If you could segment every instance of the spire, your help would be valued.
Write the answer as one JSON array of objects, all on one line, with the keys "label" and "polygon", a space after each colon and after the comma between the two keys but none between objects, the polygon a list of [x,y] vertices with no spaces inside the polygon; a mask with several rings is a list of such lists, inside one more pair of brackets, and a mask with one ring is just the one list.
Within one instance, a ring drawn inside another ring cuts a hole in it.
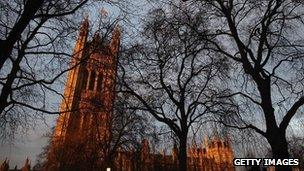
[{"label": "spire", "polygon": [[149,142],[147,139],[143,139],[142,142],[142,152],[146,153],[144,154],[149,154],[150,151]]},{"label": "spire", "polygon": [[30,171],[30,166],[31,168],[30,163],[30,162],[28,158],[27,158],[24,166],[22,167],[21,171]]},{"label": "spire", "polygon": [[121,30],[120,32],[120,26],[117,24],[114,29],[112,35],[112,40],[119,40],[120,38],[120,34]]},{"label": "spire", "polygon": [[204,140],[204,145],[207,150],[209,144],[208,140],[209,142],[208,138],[208,137],[209,136],[205,135]]},{"label": "spire", "polygon": [[161,151],[162,157],[165,157],[166,155],[166,149],[164,147]]},{"label": "spire", "polygon": [[116,56],[118,52],[120,44],[120,34],[121,36],[120,26],[118,25],[116,25],[112,33],[112,40],[110,45],[111,47],[111,51],[114,56]]},{"label": "spire", "polygon": [[101,37],[98,31],[96,32],[95,33],[93,37],[93,42],[97,43],[101,43]]},{"label": "spire", "polygon": [[[82,22],[80,27],[79,34],[79,35],[76,42],[74,50],[74,59],[78,59],[79,60],[82,56],[82,52],[84,49],[87,38],[89,25],[89,20],[87,15]],[[76,61],[78,60],[74,61],[74,63],[78,62]]]},{"label": "spire", "polygon": [[215,140],[216,141],[220,140],[220,135],[218,131],[218,127],[216,125],[213,129],[214,133],[213,134],[213,142]]},{"label": "spire", "polygon": [[178,148],[175,142],[174,145],[172,149],[172,154],[174,162],[176,162],[178,158]]},{"label": "spire", "polygon": [[26,163],[24,164],[29,165],[30,165],[30,162],[27,156]]},{"label": "spire", "polygon": [[144,162],[149,156],[150,152],[149,141],[147,139],[143,139],[142,141],[141,148],[141,158]]},{"label": "spire", "polygon": [[0,171],[8,171],[9,169],[9,160],[7,160],[7,157],[3,163],[2,163],[0,167]]},{"label": "spire", "polygon": [[81,24],[79,36],[86,36],[87,32],[88,34],[89,22],[88,15],[86,16],[85,17]]}]

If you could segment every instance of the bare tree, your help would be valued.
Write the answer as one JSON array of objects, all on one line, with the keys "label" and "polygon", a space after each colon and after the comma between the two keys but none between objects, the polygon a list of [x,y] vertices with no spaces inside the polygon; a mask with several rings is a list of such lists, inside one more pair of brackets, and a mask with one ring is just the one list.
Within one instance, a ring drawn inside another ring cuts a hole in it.
[{"label": "bare tree", "polygon": [[[75,34],[78,29],[79,22],[84,17],[79,13],[83,8],[95,3],[101,3],[104,1],[97,1],[95,2],[86,0],[80,1],[74,0],[70,1],[60,0],[19,0],[15,1],[0,1],[0,84],[0,123],[2,140],[5,140],[7,135],[13,135],[18,127],[27,127],[32,122],[36,122],[37,119],[43,118],[42,113],[54,114],[58,114],[58,108],[50,104],[51,98],[56,96],[62,97],[59,85],[61,78],[65,76],[67,71],[73,68],[69,63],[74,54],[72,52],[71,42],[75,40]],[[107,1],[106,3],[118,3],[115,1]]]},{"label": "bare tree", "polygon": [[[250,1],[244,0],[206,0],[202,1],[191,1],[204,10],[209,10],[205,15],[208,15],[210,21],[208,37],[203,31],[196,30],[200,36],[202,41],[207,41],[211,44],[210,49],[223,55],[230,61],[230,68],[234,69],[233,75],[236,81],[230,85],[235,85],[234,92],[229,95],[222,96],[223,98],[228,97],[235,97],[239,103],[241,115],[243,120],[241,125],[232,125],[223,121],[219,121],[227,126],[242,129],[252,129],[261,135],[266,138],[271,147],[274,159],[289,158],[288,145],[286,138],[286,131],[292,120],[304,104],[303,83],[304,76],[303,59],[303,42],[301,29],[303,28],[303,5],[291,1],[273,0]],[[278,166],[276,170],[291,170],[290,167],[282,166]],[[249,120],[255,118],[259,122],[253,122]],[[191,4],[190,1],[185,4]]]},{"label": "bare tree", "polygon": [[[205,24],[199,14],[194,14],[189,8],[182,9],[172,4],[155,10],[148,14],[145,26],[140,36],[142,37],[141,43],[136,44],[126,51],[120,61],[120,71],[124,73],[120,84],[124,85],[124,90],[137,102],[132,106],[136,109],[153,116],[158,121],[168,127],[178,139],[179,151],[179,167],[182,171],[187,170],[187,142],[190,127],[194,126],[202,121],[202,117],[211,112],[211,111],[221,113],[224,105],[228,105],[232,108],[229,100],[223,101],[214,98],[227,90],[220,87],[216,79],[220,77],[224,78],[227,70],[225,59],[218,55],[217,59],[212,57],[215,53],[210,52],[205,49],[208,43],[200,40],[200,38],[192,28],[198,29],[203,28]],[[232,111],[226,110],[227,114]]]},{"label": "bare tree", "polygon": [[[12,130],[30,120],[35,120],[40,115],[26,115],[31,112],[46,112],[47,99],[46,94],[49,92],[58,93],[51,85],[64,73],[61,67],[65,60],[71,57],[70,53],[65,53],[65,47],[68,47],[69,36],[75,31],[74,22],[69,16],[85,5],[87,1],[78,2],[74,1],[23,1],[1,1],[1,18],[0,37],[1,59],[0,63],[1,79],[0,109],[1,117],[1,135],[6,137],[6,133]],[[57,113],[55,112],[47,112],[50,113]]]}]

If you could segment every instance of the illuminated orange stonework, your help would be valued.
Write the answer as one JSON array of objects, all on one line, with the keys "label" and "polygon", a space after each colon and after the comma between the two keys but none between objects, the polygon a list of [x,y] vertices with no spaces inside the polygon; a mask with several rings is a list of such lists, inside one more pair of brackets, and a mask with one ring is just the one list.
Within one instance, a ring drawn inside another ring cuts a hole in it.
[{"label": "illuminated orange stonework", "polygon": [[[97,32],[91,41],[87,41],[89,24],[88,19],[85,19],[82,24],[75,47],[71,64],[71,69],[68,73],[67,80],[64,92],[64,98],[60,106],[60,112],[54,132],[49,152],[47,157],[46,170],[54,171],[59,170],[100,170],[105,166],[98,166],[94,168],[89,168],[95,163],[102,163],[100,158],[93,158],[98,152],[94,151],[94,146],[103,146],[98,144],[98,140],[102,140],[106,141],[110,134],[110,123],[108,122],[113,112],[113,107],[115,96],[115,81],[117,69],[117,57],[119,49],[120,35],[120,30],[116,27],[112,34],[112,40],[108,43],[104,43]],[[175,145],[170,154],[155,154],[150,151],[149,142],[144,139],[140,150],[120,151],[115,154],[113,162],[111,164],[112,170],[125,171],[131,171],[138,170],[142,171],[157,170],[177,170],[178,166],[178,150]],[[234,171],[232,164],[233,154],[230,141],[216,138],[210,141],[206,140],[200,147],[194,146],[188,149],[188,170],[211,171]],[[82,166],[79,168],[73,168],[76,164],[84,163],[88,166]]]},{"label": "illuminated orange stonework", "polygon": [[117,56],[119,48],[120,32],[118,27],[115,28],[112,34],[112,40],[108,43],[100,37],[99,33],[96,33],[91,41],[87,41],[89,24],[87,17],[83,22],[79,32],[79,36],[76,43],[73,54],[73,58],[70,65],[71,70],[69,70],[66,84],[64,92],[64,97],[60,106],[60,116],[58,117],[51,144],[51,148],[48,157],[47,166],[48,170],[62,170],[62,165],[69,165],[75,161],[73,161],[78,152],[88,150],[88,144],[93,143],[90,139],[102,139],[106,140],[109,135],[109,122],[109,117],[111,117],[115,94],[114,92],[115,86],[116,70]]}]

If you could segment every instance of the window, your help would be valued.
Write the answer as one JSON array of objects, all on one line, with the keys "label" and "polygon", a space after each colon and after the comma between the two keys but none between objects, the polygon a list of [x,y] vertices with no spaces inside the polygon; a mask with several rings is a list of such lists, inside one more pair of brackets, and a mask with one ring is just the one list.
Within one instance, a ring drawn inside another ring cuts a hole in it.
[{"label": "window", "polygon": [[227,142],[224,142],[224,147],[227,147]]},{"label": "window", "polygon": [[222,143],[220,142],[218,142],[218,147],[221,148],[222,147]]},{"label": "window", "polygon": [[91,73],[89,85],[89,90],[94,90],[94,86],[96,74],[95,71],[92,71]]},{"label": "window", "polygon": [[84,68],[83,75],[83,79],[81,89],[84,90],[86,89],[86,87],[88,79],[88,71],[85,69]]},{"label": "window", "polygon": [[101,73],[99,73],[98,78],[97,87],[97,91],[101,92],[103,87],[103,74]]}]

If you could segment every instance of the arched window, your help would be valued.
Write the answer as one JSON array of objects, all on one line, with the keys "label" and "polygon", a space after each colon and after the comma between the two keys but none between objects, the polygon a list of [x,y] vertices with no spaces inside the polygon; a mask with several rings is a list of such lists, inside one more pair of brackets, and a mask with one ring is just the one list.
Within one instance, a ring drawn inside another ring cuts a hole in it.
[{"label": "arched window", "polygon": [[94,86],[96,74],[95,71],[92,71],[91,73],[89,85],[89,90],[94,90]]},{"label": "arched window", "polygon": [[218,147],[221,148],[222,147],[222,143],[220,142],[218,142]]},{"label": "arched window", "polygon": [[224,147],[227,147],[227,142],[224,142]]},{"label": "arched window", "polygon": [[203,148],[203,153],[206,154],[206,150],[207,149]]},{"label": "arched window", "polygon": [[101,73],[100,72],[98,76],[97,87],[97,91],[101,92],[103,88],[103,74]]},{"label": "arched window", "polygon": [[87,89],[86,88],[88,77],[88,73],[87,69],[84,69],[83,74],[83,78],[82,81],[83,79],[82,83],[81,88],[83,90]]}]

